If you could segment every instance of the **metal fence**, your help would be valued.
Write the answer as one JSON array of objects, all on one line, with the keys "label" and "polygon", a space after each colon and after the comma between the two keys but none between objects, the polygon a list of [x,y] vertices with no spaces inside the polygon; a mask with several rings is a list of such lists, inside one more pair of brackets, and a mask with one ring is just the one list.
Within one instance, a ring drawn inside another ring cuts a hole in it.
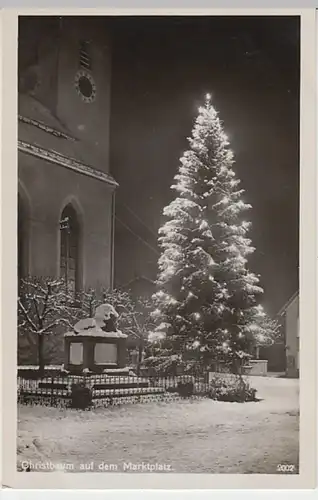
[{"label": "metal fence", "polygon": [[83,375],[49,376],[31,379],[18,376],[18,402],[24,404],[39,404],[51,406],[72,407],[78,407],[85,408],[97,406],[105,406],[130,402],[144,402],[158,400],[168,400],[196,395],[204,395],[207,390],[208,384],[207,376],[203,375],[191,376],[187,375],[167,376],[157,374],[149,376],[138,376],[126,375],[122,376],[100,375]]}]

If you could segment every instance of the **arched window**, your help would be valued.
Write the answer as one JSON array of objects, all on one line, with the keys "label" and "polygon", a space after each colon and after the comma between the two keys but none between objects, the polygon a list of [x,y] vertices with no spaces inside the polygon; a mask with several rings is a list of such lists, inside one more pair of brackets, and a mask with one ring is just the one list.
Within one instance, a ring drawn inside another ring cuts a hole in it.
[{"label": "arched window", "polygon": [[63,210],[60,222],[61,241],[60,254],[60,276],[65,279],[66,284],[69,291],[76,293],[80,289],[79,274],[79,224],[77,214],[72,205],[68,204]]}]

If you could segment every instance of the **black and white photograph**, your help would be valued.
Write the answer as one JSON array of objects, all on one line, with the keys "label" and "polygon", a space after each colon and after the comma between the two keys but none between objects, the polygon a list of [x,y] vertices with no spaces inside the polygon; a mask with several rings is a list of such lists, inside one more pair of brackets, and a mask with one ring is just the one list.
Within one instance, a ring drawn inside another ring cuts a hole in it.
[{"label": "black and white photograph", "polygon": [[18,17],[18,147],[17,226],[17,436],[16,469],[19,475],[43,473],[210,474],[252,474],[299,475],[300,330],[299,325],[300,126],[301,32],[300,15],[105,16],[31,15]]}]

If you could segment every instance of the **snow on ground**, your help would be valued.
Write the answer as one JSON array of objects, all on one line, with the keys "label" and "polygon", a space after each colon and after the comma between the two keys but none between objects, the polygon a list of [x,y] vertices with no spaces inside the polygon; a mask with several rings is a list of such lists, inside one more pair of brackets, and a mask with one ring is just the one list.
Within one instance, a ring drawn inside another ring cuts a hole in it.
[{"label": "snow on ground", "polygon": [[68,409],[60,409],[37,406],[31,407],[20,405],[18,417],[18,468],[23,460],[31,464],[31,470],[48,460],[55,468],[68,467],[80,473],[86,464],[89,472],[98,472],[104,463],[104,469],[125,471],[129,462],[136,465],[141,463],[160,464],[173,472],[240,473],[276,473],[278,464],[294,464],[296,473],[298,465],[298,418],[299,414],[298,399],[298,380],[266,377],[250,377],[253,386],[259,390],[257,394],[261,401],[246,404],[217,402],[208,399],[127,405],[86,412]]}]

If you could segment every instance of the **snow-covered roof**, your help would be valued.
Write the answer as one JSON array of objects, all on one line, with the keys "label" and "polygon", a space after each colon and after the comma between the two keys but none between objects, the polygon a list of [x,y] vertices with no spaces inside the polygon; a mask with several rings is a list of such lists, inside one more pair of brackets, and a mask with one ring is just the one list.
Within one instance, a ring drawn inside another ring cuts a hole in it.
[{"label": "snow-covered roof", "polygon": [[299,291],[297,290],[291,297],[284,305],[280,310],[278,313],[278,316],[282,316],[286,311],[291,304],[293,303],[293,301],[297,299],[299,295]]},{"label": "snow-covered roof", "polygon": [[97,149],[73,136],[67,129],[51,112],[35,99],[29,95],[19,94],[18,121],[18,147],[19,151],[44,159],[48,161],[98,179],[114,186],[118,185],[114,178],[103,170],[105,160],[98,154]]},{"label": "snow-covered roof", "polygon": [[21,116],[26,117],[37,122],[41,122],[47,126],[55,129],[61,133],[71,137],[71,135],[66,126],[56,117],[52,114],[50,110],[43,105],[35,98],[31,95],[19,92],[18,97],[18,114]]}]

